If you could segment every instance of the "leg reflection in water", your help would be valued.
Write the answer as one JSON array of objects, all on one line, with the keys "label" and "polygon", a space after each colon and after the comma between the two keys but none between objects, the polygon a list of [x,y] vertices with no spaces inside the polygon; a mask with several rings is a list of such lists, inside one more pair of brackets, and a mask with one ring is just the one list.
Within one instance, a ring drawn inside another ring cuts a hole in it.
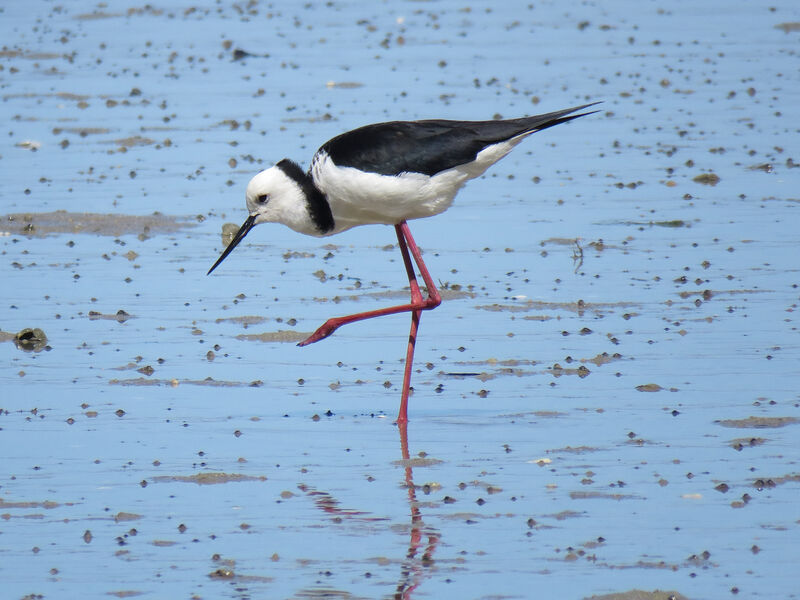
[{"label": "leg reflection in water", "polygon": [[[434,565],[433,555],[440,538],[439,532],[425,525],[423,521],[416,495],[416,489],[413,479],[413,461],[411,461],[408,446],[408,422],[397,422],[400,437],[402,461],[405,471],[405,483],[407,488],[411,520],[409,547],[401,569],[401,577],[398,583],[394,598],[406,600],[412,598],[413,592],[429,574]],[[427,538],[427,542],[423,542],[423,538]]]}]

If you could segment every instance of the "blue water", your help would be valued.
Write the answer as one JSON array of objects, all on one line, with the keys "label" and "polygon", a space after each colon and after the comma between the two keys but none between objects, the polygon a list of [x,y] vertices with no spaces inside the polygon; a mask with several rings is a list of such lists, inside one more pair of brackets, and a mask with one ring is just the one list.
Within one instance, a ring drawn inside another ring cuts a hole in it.
[{"label": "blue water", "polygon": [[[5,597],[233,597],[580,598],[630,591],[672,590],[688,598],[797,598],[800,440],[797,234],[800,92],[797,69],[800,13],[793,3],[557,3],[349,2],[108,5],[30,1],[0,8],[0,112],[6,125],[0,148],[0,214],[70,211],[59,233],[25,236],[16,224],[2,224],[0,335],[38,326],[47,333],[49,348],[26,353],[6,336],[0,346],[0,569]],[[222,249],[221,225],[245,220],[243,190],[252,174],[286,156],[306,165],[316,148],[332,136],[360,125],[388,119],[514,117],[599,100],[601,113],[535,135],[461,193],[447,214],[410,224],[436,282],[461,288],[421,320],[407,442],[410,456],[434,460],[405,463],[396,417],[409,318],[402,315],[349,325],[327,340],[305,348],[236,337],[282,331],[311,332],[327,318],[402,302],[405,275],[391,228],[372,225],[319,241],[277,226],[257,228],[210,278],[204,275]],[[178,218],[179,227],[148,231],[123,227],[126,217],[155,214]],[[78,231],[66,222],[85,212],[110,215],[97,230]],[[224,483],[200,484],[194,475],[227,473]],[[692,180],[705,172],[720,176],[714,187]],[[602,353],[620,355],[602,365],[590,361]],[[264,317],[245,328],[235,317]]]}]

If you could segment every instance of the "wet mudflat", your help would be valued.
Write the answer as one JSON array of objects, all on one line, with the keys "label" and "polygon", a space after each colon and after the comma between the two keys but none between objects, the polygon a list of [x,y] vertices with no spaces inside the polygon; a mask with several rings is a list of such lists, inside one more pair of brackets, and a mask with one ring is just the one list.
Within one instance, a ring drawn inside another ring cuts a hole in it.
[{"label": "wet mudflat", "polygon": [[[117,4],[30,2],[1,8],[0,90],[4,132],[0,155],[0,268],[3,292],[0,316],[0,584],[6,597],[359,598],[796,598],[800,438],[797,231],[800,182],[800,88],[796,79],[800,15],[792,2],[705,5],[610,2],[570,7],[557,3],[308,3],[283,7],[257,2]],[[533,136],[480,179],[469,184],[446,214],[410,224],[446,302],[422,318],[407,431],[394,426],[409,322],[405,314],[347,326],[316,346],[294,346],[326,318],[402,302],[406,282],[391,227],[371,226],[319,241],[274,225],[256,229],[210,278],[204,275],[223,247],[223,225],[244,220],[244,187],[252,174],[286,156],[304,163],[330,136],[366,123],[392,119],[509,117],[543,112],[599,99],[602,112]]]}]

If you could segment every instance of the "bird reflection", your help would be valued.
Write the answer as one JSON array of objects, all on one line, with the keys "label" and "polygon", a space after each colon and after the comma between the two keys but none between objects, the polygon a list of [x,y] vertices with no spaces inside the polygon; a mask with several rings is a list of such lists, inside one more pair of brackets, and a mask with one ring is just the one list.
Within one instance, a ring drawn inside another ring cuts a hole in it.
[{"label": "bird reflection", "polygon": [[[404,468],[404,486],[407,491],[410,516],[410,523],[408,548],[402,560],[399,579],[392,598],[405,600],[411,599],[415,590],[430,576],[435,567],[434,554],[441,537],[438,531],[424,523],[416,493],[417,488],[413,480],[413,467],[430,464],[430,459],[416,458],[411,460],[408,442],[408,423],[398,422],[402,459],[395,462]],[[371,512],[344,508],[336,498],[327,492],[319,490],[305,484],[301,484],[297,487],[313,500],[318,508],[339,523],[350,520],[375,522],[387,520],[383,517],[375,517]],[[305,590],[309,593],[318,593],[319,590]]]},{"label": "bird reflection", "polygon": [[400,437],[402,460],[405,472],[405,483],[407,489],[411,520],[410,537],[408,549],[405,559],[402,564],[401,575],[394,595],[395,599],[410,599],[416,589],[429,574],[434,564],[433,556],[440,538],[439,532],[425,525],[422,516],[416,496],[416,489],[413,479],[412,463],[409,452],[408,441],[407,423],[397,422]]}]

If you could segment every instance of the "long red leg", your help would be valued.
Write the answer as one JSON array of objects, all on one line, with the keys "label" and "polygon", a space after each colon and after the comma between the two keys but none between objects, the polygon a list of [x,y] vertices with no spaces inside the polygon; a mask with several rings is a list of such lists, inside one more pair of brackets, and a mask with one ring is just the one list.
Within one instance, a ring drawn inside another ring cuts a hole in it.
[{"label": "long red leg", "polygon": [[[441,303],[441,297],[429,273],[406,222],[403,221],[395,226],[399,245],[409,280],[411,295],[411,303],[329,319],[310,336],[297,345],[304,346],[319,341],[329,336],[340,326],[361,320],[405,312],[412,312],[412,319],[405,368],[398,423],[407,423],[407,404],[410,386],[410,380],[413,367],[413,358],[421,311],[433,309]],[[428,297],[423,299],[416,277],[412,262],[412,257],[418,268],[427,288]]]},{"label": "long red leg", "polygon": [[[416,340],[422,309],[413,309],[411,313],[411,324],[405,364],[400,406],[397,420],[398,426],[405,426],[408,421],[407,410]],[[418,304],[422,302],[422,297],[409,254],[405,234],[400,225],[396,225],[396,230],[400,248],[409,278],[412,304]],[[438,290],[434,287],[435,293],[438,299]]]},{"label": "long red leg", "polygon": [[[417,310],[430,310],[441,304],[441,297],[422,259],[421,254],[412,237],[409,229],[405,221],[395,226],[397,232],[400,248],[404,255],[404,261],[412,290],[412,299],[411,303],[364,312],[346,316],[330,318],[311,335],[305,340],[299,343],[298,346],[305,346],[326,338],[342,325],[371,318]],[[419,268],[428,291],[427,299],[422,299],[411,262],[406,260],[406,254],[409,249],[415,261]],[[414,290],[415,286],[418,294],[416,299]]]}]

